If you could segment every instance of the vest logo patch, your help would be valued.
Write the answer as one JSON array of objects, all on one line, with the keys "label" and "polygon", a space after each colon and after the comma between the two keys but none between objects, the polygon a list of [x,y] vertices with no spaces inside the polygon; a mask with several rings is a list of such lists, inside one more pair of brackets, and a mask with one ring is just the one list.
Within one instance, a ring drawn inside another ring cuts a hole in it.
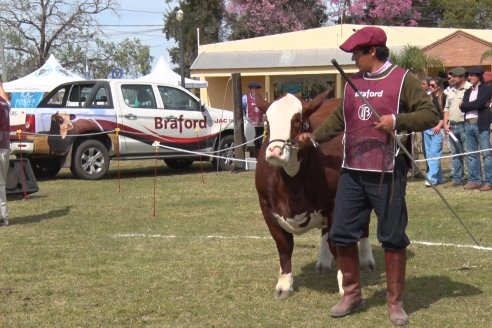
[{"label": "vest logo patch", "polygon": [[370,108],[365,104],[364,104],[360,106],[358,110],[358,115],[360,120],[366,121],[370,119],[372,115],[372,112]]},{"label": "vest logo patch", "polygon": [[[383,95],[384,90],[378,91],[373,91],[369,89],[366,91],[359,91],[362,96],[366,98],[372,98],[376,97],[380,98],[384,96]],[[355,97],[359,97],[359,94],[357,93],[355,93]]]}]

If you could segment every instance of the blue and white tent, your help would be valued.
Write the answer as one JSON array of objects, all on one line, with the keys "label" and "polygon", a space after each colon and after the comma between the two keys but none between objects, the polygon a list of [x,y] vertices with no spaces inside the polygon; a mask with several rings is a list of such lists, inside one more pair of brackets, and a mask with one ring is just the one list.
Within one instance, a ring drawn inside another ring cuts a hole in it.
[{"label": "blue and white tent", "polygon": [[15,108],[20,108],[35,107],[41,99],[44,93],[50,91],[61,83],[82,80],[83,78],[63,68],[52,54],[42,67],[24,77],[9,82],[3,83],[3,87],[6,92],[11,93],[11,106]]}]

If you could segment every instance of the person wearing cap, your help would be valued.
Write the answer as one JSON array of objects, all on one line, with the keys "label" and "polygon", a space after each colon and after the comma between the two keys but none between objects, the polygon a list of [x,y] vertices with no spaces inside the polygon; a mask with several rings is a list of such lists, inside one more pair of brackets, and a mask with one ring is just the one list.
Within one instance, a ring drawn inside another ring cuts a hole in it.
[{"label": "person wearing cap", "polygon": [[242,106],[244,115],[249,118],[255,128],[255,142],[254,140],[255,147],[254,151],[252,155],[257,158],[262,144],[262,140],[261,136],[263,135],[264,131],[263,112],[260,111],[256,105],[255,98],[261,86],[258,82],[250,82],[248,85],[249,93],[242,96]]},{"label": "person wearing cap", "polygon": [[487,83],[487,85],[492,87],[492,71],[485,71],[483,75],[483,80],[486,85]]},{"label": "person wearing cap", "polygon": [[465,74],[467,73],[463,67],[456,67],[448,71],[448,80],[452,87],[447,94],[446,103],[443,110],[443,126],[444,132],[448,137],[452,159],[452,166],[451,175],[452,181],[443,186],[446,188],[456,188],[464,185],[465,173],[464,157],[459,155],[466,152],[466,145],[464,113],[461,111],[459,106],[463,99],[464,92],[471,87],[471,83],[467,81]]},{"label": "person wearing cap", "polygon": [[437,185],[443,183],[443,178],[441,164],[442,148],[443,140],[441,132],[443,125],[443,108],[445,104],[446,98],[442,79],[438,77],[430,80],[429,85],[431,89],[431,95],[432,102],[439,114],[440,121],[436,126],[426,130],[423,132],[423,136],[425,147],[426,157],[428,168],[427,175],[428,181],[424,183],[426,187],[430,187],[433,185]]},{"label": "person wearing cap", "polygon": [[0,227],[9,225],[7,205],[6,186],[7,175],[9,166],[10,146],[9,134],[10,132],[10,123],[9,119],[10,107],[7,96],[4,90],[1,81],[0,84]]},{"label": "person wearing cap", "polygon": [[[490,137],[490,126],[492,122],[492,114],[489,109],[490,101],[492,97],[492,88],[483,82],[483,76],[484,70],[480,67],[475,67],[467,70],[470,82],[473,86],[464,92],[463,100],[460,106],[461,111],[465,114],[465,129],[466,143],[468,155],[468,182],[463,189],[469,190],[492,191],[492,155]],[[479,149],[482,153],[485,179],[486,180],[482,181],[482,174]]]},{"label": "person wearing cap", "polygon": [[405,192],[409,165],[403,151],[399,150],[390,134],[397,137],[397,133],[401,134],[402,142],[408,144],[411,138],[406,138],[409,131],[421,131],[436,126],[439,121],[438,114],[429,97],[423,90],[419,79],[414,75],[388,61],[389,50],[386,46],[386,33],[378,27],[369,26],[356,31],[340,46],[341,50],[352,53],[352,59],[360,70],[352,78],[353,82],[379,115],[379,120],[349,84],[345,85],[343,98],[336,110],[323,124],[311,133],[307,132],[300,134],[297,139],[301,147],[311,146],[311,140],[323,142],[333,138],[337,133],[344,132],[344,154],[335,203],[333,224],[330,230],[329,237],[336,247],[338,266],[343,275],[342,284],[344,293],[340,302],[333,307],[330,314],[333,318],[343,317],[351,313],[364,304],[360,285],[358,243],[364,227],[373,209],[377,216],[377,237],[383,248],[386,267],[387,297],[389,320],[395,325],[406,325],[409,321],[403,307],[402,297],[404,289],[406,264],[406,248],[410,242],[405,232],[408,220],[405,202]]}]

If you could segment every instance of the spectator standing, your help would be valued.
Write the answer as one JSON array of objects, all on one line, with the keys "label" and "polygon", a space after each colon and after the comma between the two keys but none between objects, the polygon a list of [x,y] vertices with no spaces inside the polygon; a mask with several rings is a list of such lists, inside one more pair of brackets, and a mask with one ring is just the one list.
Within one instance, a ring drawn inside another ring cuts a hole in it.
[{"label": "spectator standing", "polygon": [[441,166],[441,162],[443,139],[441,132],[443,124],[443,108],[445,104],[446,97],[444,94],[442,79],[438,78],[430,79],[429,85],[431,92],[432,101],[439,114],[439,123],[432,128],[425,130],[423,133],[428,169],[427,176],[429,181],[425,181],[425,186],[429,187],[432,185],[437,185],[443,183],[443,178]]},{"label": "spectator standing", "polygon": [[[492,88],[492,71],[486,71],[483,76],[484,82],[487,85]],[[492,98],[489,105],[489,108],[491,112],[492,110]],[[491,134],[491,145],[492,143],[492,132]],[[492,123],[491,125],[491,132],[492,130]]]},{"label": "spectator standing", "polygon": [[492,71],[487,71],[485,72],[484,72],[483,76],[483,80],[485,84],[486,84],[490,87],[492,87]]},{"label": "spectator standing", "polygon": [[264,132],[264,127],[263,114],[256,105],[255,98],[261,86],[258,82],[252,82],[247,85],[249,90],[248,94],[243,95],[242,100],[243,114],[249,118],[255,128],[255,139],[254,143],[255,147],[254,153],[252,155],[257,158],[262,144],[262,136]]},{"label": "spectator standing", "polygon": [[460,155],[466,153],[466,145],[464,113],[460,111],[460,107],[465,91],[471,87],[471,84],[466,80],[465,76],[466,70],[462,67],[457,67],[450,70],[449,73],[453,78],[447,81],[453,86],[449,91],[446,100],[443,116],[444,133],[449,137],[450,149],[452,156],[452,181],[444,186],[446,188],[455,188],[463,185],[465,180],[465,165],[464,155]]},{"label": "spectator standing", "polygon": [[[425,160],[427,159],[425,139],[424,132],[423,132],[419,134],[415,134],[416,138],[415,142],[416,140],[417,150],[420,146],[422,154]],[[430,85],[431,77],[425,77],[421,82],[421,86],[424,91],[427,95],[431,96],[431,90]],[[426,171],[426,175],[429,171],[429,166],[427,161],[425,161]],[[418,159],[418,156],[414,156],[414,159]]]},{"label": "spectator standing", "polygon": [[[463,187],[467,190],[479,190],[484,192],[492,190],[492,155],[490,137],[490,126],[492,122],[492,114],[489,109],[490,101],[492,97],[492,88],[483,83],[483,69],[479,67],[475,67],[467,70],[472,87],[465,91],[462,102],[460,106],[461,111],[465,113],[465,131],[468,156],[468,167],[469,177],[467,185]],[[482,182],[482,173],[480,159],[480,153],[471,153],[480,150],[482,151],[485,180]]]},{"label": "spectator standing", "polygon": [[331,316],[335,318],[346,316],[364,304],[360,283],[358,243],[372,209],[378,217],[377,227],[377,237],[384,250],[387,289],[386,298],[390,323],[397,325],[408,325],[408,317],[403,308],[403,294],[405,282],[406,258],[406,248],[410,242],[405,232],[408,221],[408,215],[405,202],[405,193],[409,163],[403,152],[395,147],[394,139],[390,135],[399,132],[405,137],[408,131],[422,131],[438,124],[438,115],[428,95],[422,90],[419,80],[412,74],[388,61],[389,50],[386,46],[386,34],[381,28],[368,26],[357,31],[340,46],[341,50],[352,53],[352,59],[360,70],[351,79],[359,90],[364,90],[369,101],[381,118],[379,119],[371,112],[350,86],[345,85],[343,100],[332,115],[312,133],[306,132],[299,135],[297,139],[302,147],[311,145],[312,140],[322,142],[334,137],[338,132],[344,132],[345,143],[343,161],[336,196],[334,212],[334,221],[330,231],[330,238],[336,246],[338,265],[343,276],[342,283],[344,294],[341,300],[331,311]]},{"label": "spectator standing", "polygon": [[10,132],[10,126],[9,117],[10,107],[7,96],[4,90],[1,81],[0,84],[0,226],[6,226],[9,224],[7,207],[6,186],[6,180],[9,166],[10,146],[9,134]]}]

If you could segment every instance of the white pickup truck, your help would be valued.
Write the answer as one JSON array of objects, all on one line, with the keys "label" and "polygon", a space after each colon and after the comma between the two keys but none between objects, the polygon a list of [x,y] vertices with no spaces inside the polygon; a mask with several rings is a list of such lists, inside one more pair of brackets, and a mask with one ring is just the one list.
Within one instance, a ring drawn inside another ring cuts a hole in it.
[{"label": "white pickup truck", "polygon": [[[73,175],[79,178],[92,180],[102,178],[108,171],[110,160],[122,160],[160,158],[171,168],[187,168],[196,160],[211,160],[220,170],[229,170],[232,164],[234,135],[233,112],[206,107],[197,97],[187,90],[175,85],[145,82],[134,80],[94,80],[71,82],[60,85],[47,94],[36,108],[13,108],[10,113],[11,129],[11,151],[18,157],[29,158],[36,177],[53,177],[64,167],[69,167]],[[249,146],[253,146],[254,129],[250,122],[245,118],[245,136]],[[217,159],[205,155],[209,154],[226,157]]]}]

